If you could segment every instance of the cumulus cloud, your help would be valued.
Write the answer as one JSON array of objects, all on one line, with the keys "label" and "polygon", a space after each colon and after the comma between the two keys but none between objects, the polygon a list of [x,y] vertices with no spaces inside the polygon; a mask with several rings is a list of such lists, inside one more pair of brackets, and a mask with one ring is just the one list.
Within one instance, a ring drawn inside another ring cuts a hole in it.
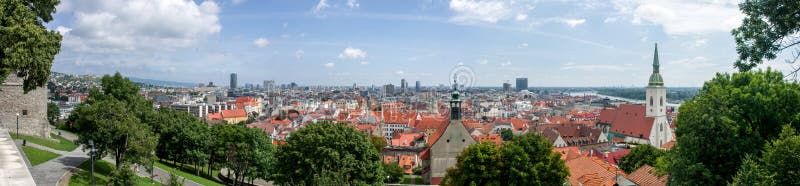
[{"label": "cumulus cloud", "polygon": [[519,14],[516,14],[518,15],[514,18],[518,21],[522,21],[527,19],[528,15],[523,13]]},{"label": "cumulus cloud", "polygon": [[263,48],[269,45],[270,43],[270,41],[265,38],[258,38],[253,41],[254,46],[258,47],[259,48]]},{"label": "cumulus cloud", "polygon": [[520,46],[518,47],[523,48],[527,47],[530,45],[527,43],[522,43],[518,45]]},{"label": "cumulus cloud", "polygon": [[59,26],[54,30],[56,31],[62,35],[63,36],[68,34],[72,29],[67,27]]},{"label": "cumulus cloud", "polygon": [[490,0],[450,0],[449,8],[456,13],[450,20],[457,23],[470,24],[482,22],[495,23],[502,19],[506,19],[514,15],[514,9],[506,1]]},{"label": "cumulus cloud", "polygon": [[679,35],[706,34],[720,32],[728,32],[732,29],[739,26],[744,16],[739,10],[737,5],[738,1],[707,1],[685,0],[661,1],[639,0],[615,0],[613,3],[615,8],[619,13],[628,17],[633,23],[638,24],[652,23],[662,26],[664,32],[671,35]]},{"label": "cumulus cloud", "polygon": [[348,0],[346,4],[347,4],[348,7],[352,8],[356,8],[360,7],[360,4],[356,1],[358,0]]},{"label": "cumulus cloud", "polygon": [[218,16],[220,12],[218,5],[213,1],[205,1],[198,4],[194,1],[176,0],[84,0],[80,1],[64,0],[65,7],[59,11],[72,13],[71,30],[63,42],[64,48],[82,52],[93,52],[100,53],[115,52],[119,53],[146,49],[157,50],[166,50],[191,46],[210,35],[218,33],[222,30]]},{"label": "cumulus cloud", "polygon": [[331,68],[335,66],[335,63],[331,62],[327,63],[326,62],[323,66],[327,68]]},{"label": "cumulus cloud", "polygon": [[584,19],[564,19],[560,21],[564,23],[571,27],[576,27],[578,25],[585,23],[586,20]]},{"label": "cumulus cloud", "polygon": [[298,50],[294,52],[296,53],[294,54],[296,59],[301,59],[304,55],[305,52],[302,50]]},{"label": "cumulus cloud", "polygon": [[362,59],[366,58],[367,54],[367,53],[362,50],[357,48],[348,47],[344,49],[342,53],[340,53],[339,58],[346,59]]},{"label": "cumulus cloud", "polygon": [[317,4],[312,10],[314,13],[318,13],[323,10],[331,6],[327,3],[327,0],[320,0]]}]

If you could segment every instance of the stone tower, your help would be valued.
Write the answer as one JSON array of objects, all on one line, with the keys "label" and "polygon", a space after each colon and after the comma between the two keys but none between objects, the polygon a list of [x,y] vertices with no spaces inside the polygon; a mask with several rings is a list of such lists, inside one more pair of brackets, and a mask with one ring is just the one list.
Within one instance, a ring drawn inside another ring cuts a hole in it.
[{"label": "stone tower", "polygon": [[23,135],[28,135],[49,138],[50,127],[46,118],[47,102],[47,89],[43,87],[39,87],[26,93],[23,90],[23,79],[12,72],[0,86],[0,112],[0,127],[7,129],[10,134],[15,134],[17,127],[17,114],[19,114],[19,133]]},{"label": "stone tower", "polygon": [[431,162],[430,167],[431,173],[429,183],[434,184],[438,184],[445,175],[447,169],[455,166],[456,162],[456,157],[465,149],[470,145],[476,143],[460,120],[461,116],[461,106],[460,93],[457,88],[457,84],[455,84],[451,93],[450,108],[450,121],[446,128],[442,131],[441,135],[431,147],[430,151],[431,155]]},{"label": "stone tower", "polygon": [[665,143],[671,141],[672,133],[666,115],[666,107],[667,103],[666,96],[666,88],[664,85],[663,79],[660,73],[660,66],[659,62],[657,44],[655,46],[653,65],[653,71],[649,79],[648,85],[646,88],[646,116],[654,118],[654,119],[649,138],[652,146],[659,148]]}]

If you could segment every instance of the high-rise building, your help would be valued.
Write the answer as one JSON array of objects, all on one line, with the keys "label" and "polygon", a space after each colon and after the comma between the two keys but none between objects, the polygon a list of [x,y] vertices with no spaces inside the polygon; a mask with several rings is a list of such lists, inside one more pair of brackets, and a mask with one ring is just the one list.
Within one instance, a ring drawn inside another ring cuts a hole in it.
[{"label": "high-rise building", "polygon": [[420,81],[416,81],[415,84],[415,90],[416,92],[420,92],[421,90],[421,83]]},{"label": "high-rise building", "polygon": [[231,73],[230,78],[230,88],[232,89],[236,89],[238,88],[237,83],[238,82],[237,78],[237,74],[235,73]]},{"label": "high-rise building", "polygon": [[383,87],[384,95],[387,96],[393,96],[395,93],[395,86],[392,84],[387,84],[389,85],[384,85]]},{"label": "high-rise building", "polygon": [[507,82],[503,83],[503,91],[507,91],[505,92],[511,91],[511,84]]},{"label": "high-rise building", "polygon": [[528,88],[528,78],[516,78],[516,90],[518,91],[527,90]]},{"label": "high-rise building", "polygon": [[405,79],[401,79],[401,85],[400,90],[401,88],[400,92],[405,92],[408,87],[407,83]]},{"label": "high-rise building", "polygon": [[263,89],[267,91],[273,91],[275,85],[275,81],[273,80],[264,80],[263,83]]}]

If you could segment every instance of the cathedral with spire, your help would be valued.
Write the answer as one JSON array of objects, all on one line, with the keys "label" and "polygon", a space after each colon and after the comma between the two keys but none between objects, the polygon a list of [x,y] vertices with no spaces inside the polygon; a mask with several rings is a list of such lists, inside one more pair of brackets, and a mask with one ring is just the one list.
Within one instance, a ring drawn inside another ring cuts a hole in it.
[{"label": "cathedral with spire", "polygon": [[667,117],[668,107],[667,109],[666,88],[663,79],[660,73],[660,64],[658,54],[658,48],[656,43],[652,65],[652,71],[646,88],[646,99],[644,104],[622,104],[616,109],[605,109],[601,111],[599,118],[598,124],[610,126],[610,136],[613,141],[623,141],[632,143],[647,144],[659,148],[666,143],[673,141],[673,131]]},{"label": "cathedral with spire", "polygon": [[429,157],[423,158],[429,160],[423,164],[429,166],[429,170],[423,176],[425,182],[432,184],[439,184],[441,180],[445,175],[448,168],[453,168],[457,162],[456,157],[465,149],[470,145],[478,142],[469,134],[469,132],[461,120],[461,94],[458,89],[458,84],[454,82],[453,89],[451,92],[451,99],[449,100],[450,108],[450,120],[445,130],[439,133],[438,137],[429,150]]}]

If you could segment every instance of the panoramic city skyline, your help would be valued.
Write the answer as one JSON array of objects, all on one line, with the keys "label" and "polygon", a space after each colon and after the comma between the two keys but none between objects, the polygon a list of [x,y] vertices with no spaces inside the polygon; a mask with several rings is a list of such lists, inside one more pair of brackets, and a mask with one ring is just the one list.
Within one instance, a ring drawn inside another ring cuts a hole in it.
[{"label": "panoramic city skyline", "polygon": [[[53,21],[46,26],[64,34],[62,52],[56,56],[52,71],[79,74],[110,74],[118,71],[128,76],[159,80],[227,85],[230,73],[238,73],[240,84],[274,80],[279,84],[294,82],[303,85],[370,85],[399,84],[401,78],[421,82],[424,87],[448,84],[450,71],[459,64],[471,67],[477,76],[474,86],[499,87],[520,77],[529,78],[530,87],[549,86],[641,86],[650,72],[654,42],[659,45],[665,84],[670,87],[698,87],[718,72],[734,72],[730,64],[736,60],[735,47],[730,30],[741,24],[742,15],[735,1],[698,2],[694,1],[512,1],[393,1],[249,1],[245,0],[223,1],[83,1],[63,0]],[[785,71],[790,68],[780,58],[762,65]]]}]

